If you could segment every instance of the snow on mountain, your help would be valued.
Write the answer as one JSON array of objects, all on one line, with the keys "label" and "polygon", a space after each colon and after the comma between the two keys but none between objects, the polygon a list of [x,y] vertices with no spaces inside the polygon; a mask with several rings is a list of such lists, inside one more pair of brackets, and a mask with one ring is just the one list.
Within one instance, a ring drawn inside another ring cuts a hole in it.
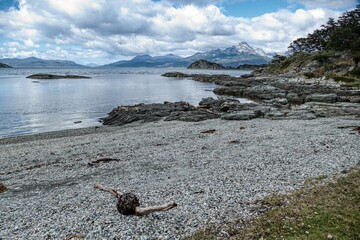
[{"label": "snow on mountain", "polygon": [[131,60],[127,61],[119,61],[111,64],[105,65],[111,67],[176,67],[180,67],[187,66],[192,63],[199,60],[206,60],[210,62],[217,63],[226,66],[232,67],[236,67],[243,64],[267,64],[270,60],[269,56],[260,48],[255,48],[251,47],[248,43],[244,42],[240,42],[239,44],[234,46],[223,49],[216,49],[205,52],[199,52],[191,56],[183,58],[175,55],[169,54],[164,56],[160,56],[152,57],[149,55],[143,55],[137,56]]},{"label": "snow on mountain", "polygon": [[254,48],[254,50],[258,55],[263,56],[269,56],[263,49],[259,48]]}]

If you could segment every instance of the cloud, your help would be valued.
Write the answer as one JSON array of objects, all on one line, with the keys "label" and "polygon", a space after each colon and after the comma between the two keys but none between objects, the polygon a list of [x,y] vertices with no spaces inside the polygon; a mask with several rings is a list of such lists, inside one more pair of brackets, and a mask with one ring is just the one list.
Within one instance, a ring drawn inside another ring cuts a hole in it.
[{"label": "cloud", "polygon": [[315,7],[334,8],[339,8],[355,6],[357,4],[359,4],[358,0],[290,0],[290,2],[294,2],[299,3],[305,6],[310,7]]},{"label": "cloud", "polygon": [[223,14],[220,7],[213,4],[221,1],[196,1],[200,4],[187,4],[195,1],[178,1],[184,5],[173,5],[168,1],[130,0],[21,0],[19,9],[6,12],[0,12],[0,34],[12,40],[7,43],[18,42],[22,46],[3,47],[0,56],[28,56],[34,54],[39,57],[52,58],[64,58],[75,59],[81,62],[88,61],[92,58],[92,62],[105,61],[132,56],[145,53],[156,55],[171,53],[185,56],[201,51],[230,46],[241,41],[246,41],[253,45],[264,48],[269,51],[285,51],[290,42],[299,37],[303,36],[324,24],[329,17],[337,17],[339,12],[321,8],[305,10],[301,9],[294,11],[282,10],[252,18],[229,17]]}]

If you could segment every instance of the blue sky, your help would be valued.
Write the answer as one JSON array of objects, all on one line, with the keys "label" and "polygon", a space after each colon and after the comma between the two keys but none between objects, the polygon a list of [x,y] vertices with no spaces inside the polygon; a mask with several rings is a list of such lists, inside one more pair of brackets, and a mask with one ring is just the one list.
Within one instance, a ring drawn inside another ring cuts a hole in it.
[{"label": "blue sky", "polygon": [[105,0],[0,0],[0,58],[11,57],[23,58],[33,56],[49,59],[68,59],[84,64],[92,62],[100,64],[107,63],[121,59],[128,59],[140,54],[161,55],[170,53],[185,56],[201,51],[206,51],[211,49],[228,47],[244,41],[255,47],[260,47],[269,52],[285,52],[289,43],[299,37],[305,36],[326,22],[329,17],[338,17],[343,11],[352,9],[358,4],[359,0],[196,0]]}]

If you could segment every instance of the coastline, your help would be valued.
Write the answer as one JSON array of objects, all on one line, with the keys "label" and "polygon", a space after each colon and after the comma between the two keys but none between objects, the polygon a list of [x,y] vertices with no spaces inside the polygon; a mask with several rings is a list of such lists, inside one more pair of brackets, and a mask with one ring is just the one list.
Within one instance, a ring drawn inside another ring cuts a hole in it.
[{"label": "coastline", "polygon": [[[33,239],[46,238],[65,238],[70,234],[85,234],[87,239],[111,238],[120,239],[131,239],[135,236],[146,239],[178,239],[210,224],[227,222],[232,219],[253,217],[258,213],[254,201],[270,194],[287,192],[301,187],[305,180],[312,177],[335,174],[359,164],[360,154],[360,146],[359,135],[350,128],[337,128],[341,126],[360,126],[360,120],[341,117],[306,120],[272,120],[260,118],[247,121],[228,121],[217,119],[200,122],[171,122],[133,123],[119,127],[103,127],[79,129],[0,139],[0,150],[3,154],[0,158],[0,181],[9,189],[0,195],[0,237],[5,238],[12,237]],[[96,182],[114,187],[124,191],[132,191],[140,196],[143,206],[158,204],[171,200],[176,201],[180,206],[167,212],[153,214],[142,218],[120,215],[115,209],[115,200],[107,193],[97,191],[92,187]],[[89,164],[103,158],[111,158],[115,160],[108,163]],[[214,129],[214,133],[202,133]]]}]

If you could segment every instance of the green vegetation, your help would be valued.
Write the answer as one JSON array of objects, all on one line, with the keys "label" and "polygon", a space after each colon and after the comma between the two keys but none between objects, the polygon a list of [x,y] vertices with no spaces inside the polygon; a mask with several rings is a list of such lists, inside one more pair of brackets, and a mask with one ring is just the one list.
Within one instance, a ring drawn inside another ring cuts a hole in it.
[{"label": "green vegetation", "polygon": [[290,44],[289,49],[294,52],[309,52],[309,53],[327,50],[328,51],[348,51],[355,52],[359,51],[360,47],[360,4],[353,10],[342,14],[336,22],[333,18],[330,18],[326,25],[322,25],[322,28],[316,30],[305,38],[300,38],[294,41]]},{"label": "green vegetation", "polygon": [[307,78],[316,78],[325,77],[343,83],[348,86],[355,87],[360,87],[360,69],[359,65],[360,59],[360,4],[353,10],[342,14],[337,21],[330,18],[326,25],[323,25],[321,29],[316,30],[305,38],[300,38],[294,41],[290,44],[289,48],[294,54],[287,58],[283,56],[275,56],[273,60],[266,70],[271,73],[290,74],[297,76],[304,76]]},{"label": "green vegetation", "polygon": [[359,78],[355,78],[343,76],[331,76],[332,80],[333,79],[337,82],[341,82],[345,83],[346,86],[360,87],[360,80]]},{"label": "green vegetation", "polygon": [[214,239],[224,230],[230,235],[231,239],[314,239],[360,239],[360,168],[351,170],[347,175],[340,177],[333,182],[325,175],[306,181],[304,188],[287,195],[277,195],[268,197],[261,201],[262,206],[269,210],[252,221],[248,222],[244,222],[240,220],[221,226],[213,226],[195,233],[194,235],[185,239],[189,240]]}]

